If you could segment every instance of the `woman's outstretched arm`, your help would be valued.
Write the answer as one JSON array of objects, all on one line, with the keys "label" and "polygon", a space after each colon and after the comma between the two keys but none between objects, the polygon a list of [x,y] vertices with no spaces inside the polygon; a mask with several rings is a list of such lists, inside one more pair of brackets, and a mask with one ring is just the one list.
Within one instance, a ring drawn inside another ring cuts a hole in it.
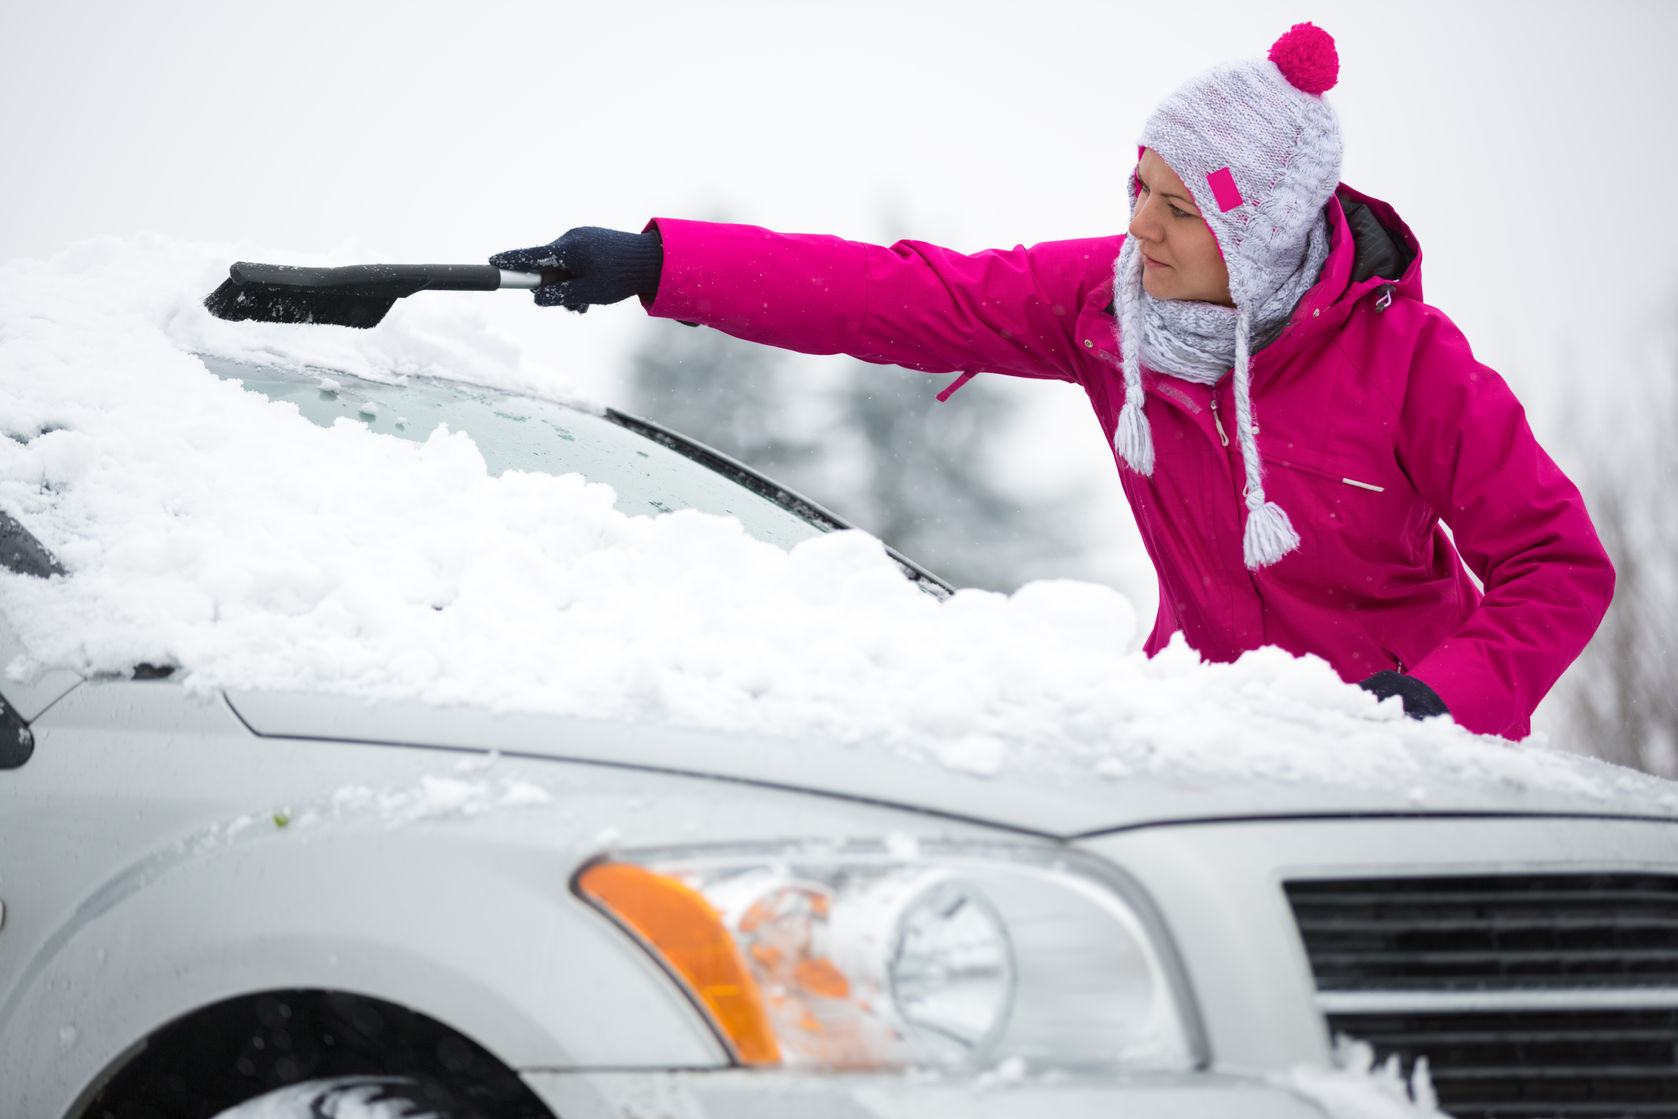
[{"label": "woman's outstretched arm", "polygon": [[663,246],[663,268],[655,297],[643,300],[652,315],[706,324],[742,338],[808,353],[843,353],[865,360],[933,372],[986,371],[1025,376],[1078,380],[1073,351],[1076,320],[1087,299],[1108,284],[1122,238],[1115,236],[965,254],[910,240],[886,248],[827,236],[776,233],[761,227],[656,219]]}]

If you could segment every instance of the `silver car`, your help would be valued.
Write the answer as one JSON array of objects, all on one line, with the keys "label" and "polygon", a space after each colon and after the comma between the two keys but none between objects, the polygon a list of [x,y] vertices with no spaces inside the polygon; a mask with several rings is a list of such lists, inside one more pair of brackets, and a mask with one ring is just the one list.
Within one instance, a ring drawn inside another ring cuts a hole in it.
[{"label": "silver car", "polygon": [[[186,690],[171,665],[140,665],[120,676],[86,679],[61,669],[0,684],[0,1118],[379,1115],[556,1119],[758,1117],[1317,1116],[1347,1106],[1350,1052],[1458,1117],[1678,1116],[1678,802],[1668,785],[1579,761],[1577,787],[1449,767],[1392,788],[1288,775],[1072,781],[962,773],[822,742],[313,694]],[[347,415],[399,439],[441,420],[471,433],[491,467],[574,471],[611,483],[625,512],[696,508],[736,515],[753,535],[785,545],[842,525],[819,507],[654,424],[434,381],[396,387],[206,359],[208,368],[326,424]],[[57,563],[15,519],[0,521],[4,578],[52,578]],[[0,618],[0,666],[27,651]],[[901,559],[929,595],[949,588]]]}]

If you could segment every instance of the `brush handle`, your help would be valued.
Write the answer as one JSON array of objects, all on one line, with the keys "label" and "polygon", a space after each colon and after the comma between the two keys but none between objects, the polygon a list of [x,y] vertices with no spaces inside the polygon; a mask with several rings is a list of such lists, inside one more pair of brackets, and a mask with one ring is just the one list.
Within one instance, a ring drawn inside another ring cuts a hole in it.
[{"label": "brush handle", "polygon": [[503,288],[531,288],[569,278],[565,272],[555,269],[534,273],[506,271],[489,265],[425,264],[374,264],[331,267],[305,267],[239,262],[230,267],[230,278],[239,285],[256,285],[270,289],[364,291],[378,290],[399,296],[422,290],[488,291]]}]

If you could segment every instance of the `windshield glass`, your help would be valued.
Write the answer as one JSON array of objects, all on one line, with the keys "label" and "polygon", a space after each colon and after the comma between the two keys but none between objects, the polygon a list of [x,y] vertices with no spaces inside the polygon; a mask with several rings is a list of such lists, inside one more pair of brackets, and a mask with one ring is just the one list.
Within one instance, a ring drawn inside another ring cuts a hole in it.
[{"label": "windshield glass", "polygon": [[201,354],[200,359],[212,372],[272,399],[292,403],[308,420],[327,428],[340,418],[356,421],[379,433],[423,443],[440,424],[471,437],[494,475],[510,470],[556,474],[576,473],[614,488],[616,508],[628,515],[650,515],[687,508],[736,517],[751,536],[786,548],[842,525],[812,506],[784,493],[786,508],[728,476],[612,418],[551,401],[456,383],[414,379],[405,384],[385,384],[329,371],[301,371],[248,365]]}]

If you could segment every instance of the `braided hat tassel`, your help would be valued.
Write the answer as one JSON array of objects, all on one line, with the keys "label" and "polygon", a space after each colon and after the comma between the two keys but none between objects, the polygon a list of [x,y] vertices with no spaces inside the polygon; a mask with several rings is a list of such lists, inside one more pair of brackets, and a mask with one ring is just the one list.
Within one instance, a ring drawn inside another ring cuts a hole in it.
[{"label": "braided hat tassel", "polygon": [[1115,267],[1115,294],[1120,313],[1120,348],[1125,397],[1116,426],[1113,442],[1114,450],[1130,468],[1145,476],[1151,476],[1154,465],[1154,452],[1150,431],[1143,409],[1144,396],[1140,372],[1140,358],[1142,269],[1140,255],[1133,238],[1127,237]]},{"label": "braided hat tassel", "polygon": [[1245,497],[1248,513],[1244,531],[1243,546],[1245,564],[1251,571],[1271,565],[1299,546],[1301,541],[1286,513],[1278,504],[1266,500],[1262,480],[1262,463],[1258,452],[1250,398],[1249,349],[1249,318],[1244,310],[1238,317],[1236,329],[1236,360],[1233,377],[1238,435],[1246,478]]}]

